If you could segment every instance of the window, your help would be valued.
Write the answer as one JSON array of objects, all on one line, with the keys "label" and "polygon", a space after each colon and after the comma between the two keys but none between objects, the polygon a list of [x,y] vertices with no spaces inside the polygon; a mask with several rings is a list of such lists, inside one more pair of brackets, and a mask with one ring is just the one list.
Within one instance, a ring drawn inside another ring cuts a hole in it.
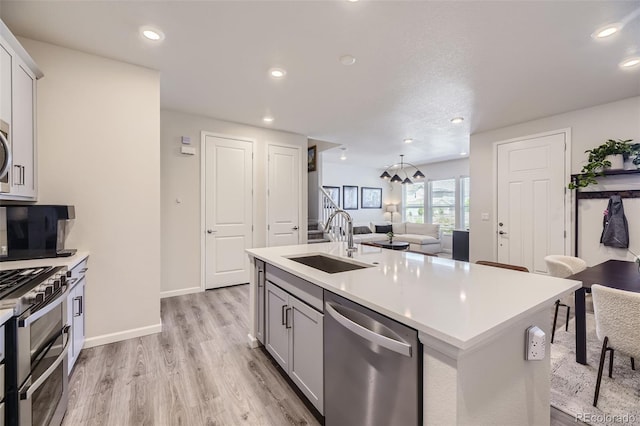
[{"label": "window", "polygon": [[470,177],[461,177],[460,180],[461,189],[460,190],[461,197],[460,198],[461,202],[460,203],[460,229],[469,229],[469,216],[470,194]]},{"label": "window", "polygon": [[404,200],[403,205],[403,216],[405,221],[415,223],[425,223],[424,210],[425,203],[424,190],[424,182],[419,182],[421,183],[407,184],[403,185],[403,196]]},{"label": "window", "polygon": [[456,178],[450,179],[429,181],[429,223],[440,224],[442,232],[449,233],[455,228],[456,222]]}]

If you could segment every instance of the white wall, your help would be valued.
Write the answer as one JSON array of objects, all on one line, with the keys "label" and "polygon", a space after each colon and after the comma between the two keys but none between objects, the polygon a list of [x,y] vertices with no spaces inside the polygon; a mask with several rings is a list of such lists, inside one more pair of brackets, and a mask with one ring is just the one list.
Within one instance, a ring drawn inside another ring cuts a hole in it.
[{"label": "white wall", "polygon": [[[201,231],[200,226],[201,199],[200,184],[200,149],[201,131],[207,131],[222,135],[252,139],[256,141],[254,148],[255,159],[254,164],[256,175],[255,197],[256,201],[254,243],[254,247],[264,247],[266,243],[266,216],[267,148],[269,144],[282,144],[300,147],[302,164],[306,164],[307,152],[307,138],[301,135],[217,120],[213,118],[166,110],[161,110],[161,182],[162,194],[161,198],[162,260],[162,295],[167,296],[200,290]],[[300,235],[306,239],[307,225],[307,173],[305,172],[301,183],[303,212],[300,218]],[[189,136],[196,151],[196,156],[180,154],[181,136]]]},{"label": "white wall", "polygon": [[[322,165],[321,186],[333,186],[340,187],[340,206],[343,207],[343,198],[342,185],[358,186],[358,210],[347,210],[352,217],[355,225],[366,225],[371,221],[384,221],[385,204],[401,204],[402,194],[400,185],[392,184],[379,178],[382,171],[376,168],[357,166],[352,165],[347,162],[343,163],[338,163],[323,161]],[[361,202],[361,187],[382,188],[382,209],[362,209]]]},{"label": "white wall", "polygon": [[86,325],[87,347],[160,331],[160,123],[159,72],[28,39],[19,39],[45,74],[44,78],[38,81],[37,110],[39,204],[70,204],[76,206],[76,219],[68,241],[68,247],[91,251],[86,292]]},{"label": "white wall", "polygon": [[[586,158],[584,151],[604,143],[608,139],[633,139],[640,142],[640,97],[632,97],[624,100],[553,116],[508,127],[472,135],[470,145],[471,206],[470,229],[470,257],[472,261],[479,259],[495,259],[495,236],[492,231],[495,218],[493,202],[495,190],[492,179],[495,162],[493,155],[493,143],[519,137],[567,128],[571,128],[571,174],[579,173]],[[632,260],[632,256],[623,249],[614,249],[602,247],[598,242],[602,228],[602,211],[606,208],[607,200],[581,200],[579,209],[580,241],[578,254],[591,265],[596,264],[611,258],[618,258]],[[625,212],[629,221],[630,235],[630,249],[640,254],[640,199],[624,199]],[[490,221],[481,221],[481,213],[489,213]],[[635,189],[640,189],[640,179],[635,177],[630,180],[636,183]],[[573,231],[572,223],[569,231]]]}]

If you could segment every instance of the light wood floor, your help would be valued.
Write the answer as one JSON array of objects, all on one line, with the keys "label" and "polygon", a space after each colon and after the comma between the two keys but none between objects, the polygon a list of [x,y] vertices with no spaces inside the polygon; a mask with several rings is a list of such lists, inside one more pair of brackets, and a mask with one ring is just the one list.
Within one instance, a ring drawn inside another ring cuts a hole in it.
[{"label": "light wood floor", "polygon": [[[70,401],[63,425],[156,425],[161,426],[168,425],[320,425],[311,412],[282,376],[272,360],[261,350],[252,350],[247,347],[248,311],[248,284],[195,294],[163,299],[161,309],[163,328],[162,333],[83,350],[77,362],[70,380]],[[551,426],[575,424],[574,418],[551,408]]]}]

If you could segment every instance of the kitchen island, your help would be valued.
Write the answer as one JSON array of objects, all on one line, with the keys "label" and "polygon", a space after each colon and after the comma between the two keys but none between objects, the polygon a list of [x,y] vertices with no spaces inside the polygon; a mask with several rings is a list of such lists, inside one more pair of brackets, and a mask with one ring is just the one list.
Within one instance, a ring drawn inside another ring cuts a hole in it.
[{"label": "kitchen island", "polygon": [[[549,423],[550,364],[548,343],[544,348],[545,355],[542,361],[526,361],[525,356],[525,332],[531,326],[537,326],[550,336],[550,310],[555,301],[581,287],[578,282],[421,255],[361,245],[351,259],[347,258],[344,242],[252,249],[248,251],[253,267],[263,265],[298,279],[312,290],[316,287],[345,298],[417,331],[422,348],[422,416],[424,425],[455,424],[545,424]],[[362,269],[331,274],[297,262],[291,258],[310,254],[321,254],[367,266]],[[259,292],[260,272],[251,277],[250,304],[251,326],[249,333],[250,346],[257,347],[260,343],[260,318],[264,315],[264,297]],[[322,398],[318,391],[304,394]],[[296,288],[289,290],[295,296]]]}]

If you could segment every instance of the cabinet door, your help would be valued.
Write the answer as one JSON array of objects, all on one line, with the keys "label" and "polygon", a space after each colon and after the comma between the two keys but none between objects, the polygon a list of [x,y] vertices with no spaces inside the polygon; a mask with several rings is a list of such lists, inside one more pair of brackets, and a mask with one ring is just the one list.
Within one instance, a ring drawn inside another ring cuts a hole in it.
[{"label": "cabinet door", "polygon": [[12,56],[4,47],[0,45],[0,119],[11,125],[11,94],[12,72]]},{"label": "cabinet door", "polygon": [[73,299],[75,295],[75,288],[69,292],[67,298],[67,319],[66,324],[71,325],[69,336],[70,341],[69,341],[68,364],[68,374],[70,375],[75,362],[74,353],[74,337],[75,328],[73,324]]},{"label": "cabinet door", "polygon": [[258,317],[257,321],[258,325],[257,330],[257,338],[263,345],[265,342],[264,338],[265,318],[265,267],[263,262],[256,260],[256,265],[257,297],[257,306],[256,313]]},{"label": "cabinet door", "polygon": [[36,192],[35,159],[34,145],[35,141],[35,130],[34,125],[35,115],[34,110],[35,78],[20,61],[14,58],[13,75],[13,94],[12,103],[13,120],[11,131],[12,137],[13,159],[11,193],[16,196],[35,198]]},{"label": "cabinet door", "polygon": [[74,293],[72,309],[73,348],[73,359],[76,360],[83,347],[85,339],[85,295],[85,279],[83,278],[74,289]]},{"label": "cabinet door", "polygon": [[291,295],[288,302],[291,307],[290,331],[290,368],[289,375],[299,388],[322,414],[323,410],[323,315]]},{"label": "cabinet door", "polygon": [[288,330],[286,327],[286,313],[289,294],[267,280],[266,287],[266,347],[269,352],[286,372],[289,368],[289,343]]}]

